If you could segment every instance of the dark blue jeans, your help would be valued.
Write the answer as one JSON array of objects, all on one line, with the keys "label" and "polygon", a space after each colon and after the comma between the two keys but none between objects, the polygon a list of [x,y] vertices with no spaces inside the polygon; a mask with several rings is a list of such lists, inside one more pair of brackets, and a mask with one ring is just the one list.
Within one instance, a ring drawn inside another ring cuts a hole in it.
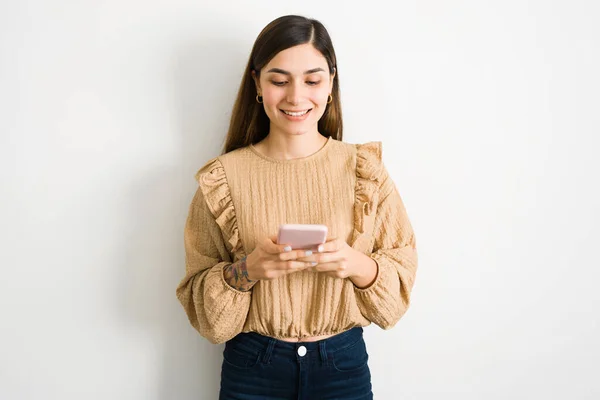
[{"label": "dark blue jeans", "polygon": [[357,327],[327,339],[313,342],[289,343],[255,333],[241,333],[226,343],[221,378],[220,400],[302,400],[306,399],[315,400],[335,399],[346,400],[364,400],[373,398],[370,371],[368,365],[368,355],[361,327]]}]

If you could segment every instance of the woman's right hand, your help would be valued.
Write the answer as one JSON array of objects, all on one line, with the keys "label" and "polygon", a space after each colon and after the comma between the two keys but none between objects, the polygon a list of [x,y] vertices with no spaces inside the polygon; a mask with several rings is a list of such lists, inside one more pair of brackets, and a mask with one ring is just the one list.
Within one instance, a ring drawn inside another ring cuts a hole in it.
[{"label": "woman's right hand", "polygon": [[284,244],[276,244],[276,237],[267,237],[258,242],[256,247],[246,258],[246,266],[249,280],[270,280],[278,278],[284,275],[300,271],[315,266],[315,262],[301,260],[312,255],[312,250],[291,250],[291,246]]}]

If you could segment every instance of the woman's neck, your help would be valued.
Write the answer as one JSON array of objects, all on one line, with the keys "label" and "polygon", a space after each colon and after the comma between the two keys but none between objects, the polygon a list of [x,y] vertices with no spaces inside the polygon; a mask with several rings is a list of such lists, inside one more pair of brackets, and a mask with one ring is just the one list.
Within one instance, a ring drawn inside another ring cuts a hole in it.
[{"label": "woman's neck", "polygon": [[282,160],[289,160],[306,157],[317,152],[324,146],[328,139],[317,132],[296,135],[276,134],[270,133],[265,139],[253,146],[264,155],[271,158]]}]

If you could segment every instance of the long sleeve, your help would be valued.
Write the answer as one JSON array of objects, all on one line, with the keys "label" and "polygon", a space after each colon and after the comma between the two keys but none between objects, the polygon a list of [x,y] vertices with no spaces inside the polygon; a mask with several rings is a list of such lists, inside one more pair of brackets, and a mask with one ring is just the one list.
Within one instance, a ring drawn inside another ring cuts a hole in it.
[{"label": "long sleeve", "polygon": [[355,288],[358,306],[364,317],[384,329],[388,329],[394,326],[407,310],[410,303],[410,297],[414,282],[418,263],[415,236],[401,197],[393,181],[381,163],[379,170],[380,174],[376,180],[380,182],[379,191],[379,200],[376,210],[373,231],[373,250],[369,257],[375,260],[378,266],[378,273],[372,285],[363,289]]},{"label": "long sleeve", "polygon": [[[176,290],[176,294],[185,311],[192,326],[202,335],[213,343],[222,343],[230,339],[242,331],[250,306],[252,291],[244,292],[236,290],[225,281],[223,275],[223,268],[231,263],[231,257],[221,230],[206,201],[204,193],[208,188],[201,185],[207,181],[200,179],[201,188],[199,187],[191,203],[184,231],[184,239],[186,259],[186,273]],[[213,169],[212,174],[208,177],[214,177],[218,172]],[[199,172],[198,178],[203,177]]]}]

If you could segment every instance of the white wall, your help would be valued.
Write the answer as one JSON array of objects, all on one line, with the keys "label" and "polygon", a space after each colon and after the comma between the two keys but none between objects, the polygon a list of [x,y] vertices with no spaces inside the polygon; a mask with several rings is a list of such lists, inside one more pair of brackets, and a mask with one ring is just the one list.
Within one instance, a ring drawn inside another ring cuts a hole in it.
[{"label": "white wall", "polygon": [[160,1],[3,1],[0,6],[0,168],[1,180],[0,399],[69,399],[184,400],[217,398],[221,349],[200,338],[189,324],[173,292],[183,273],[182,227],[194,188],[193,172],[220,149],[237,87],[254,39],[262,27],[281,14],[297,13],[321,19],[329,29],[338,53],[347,142],[384,141],[384,159],[401,192],[418,235],[420,264],[411,310],[392,331],[366,328],[376,399],[600,399],[600,305],[598,247],[599,204],[600,64],[600,8],[595,1],[456,1],[368,2],[358,7],[336,2],[304,1],[290,7],[279,1],[244,2]]}]

